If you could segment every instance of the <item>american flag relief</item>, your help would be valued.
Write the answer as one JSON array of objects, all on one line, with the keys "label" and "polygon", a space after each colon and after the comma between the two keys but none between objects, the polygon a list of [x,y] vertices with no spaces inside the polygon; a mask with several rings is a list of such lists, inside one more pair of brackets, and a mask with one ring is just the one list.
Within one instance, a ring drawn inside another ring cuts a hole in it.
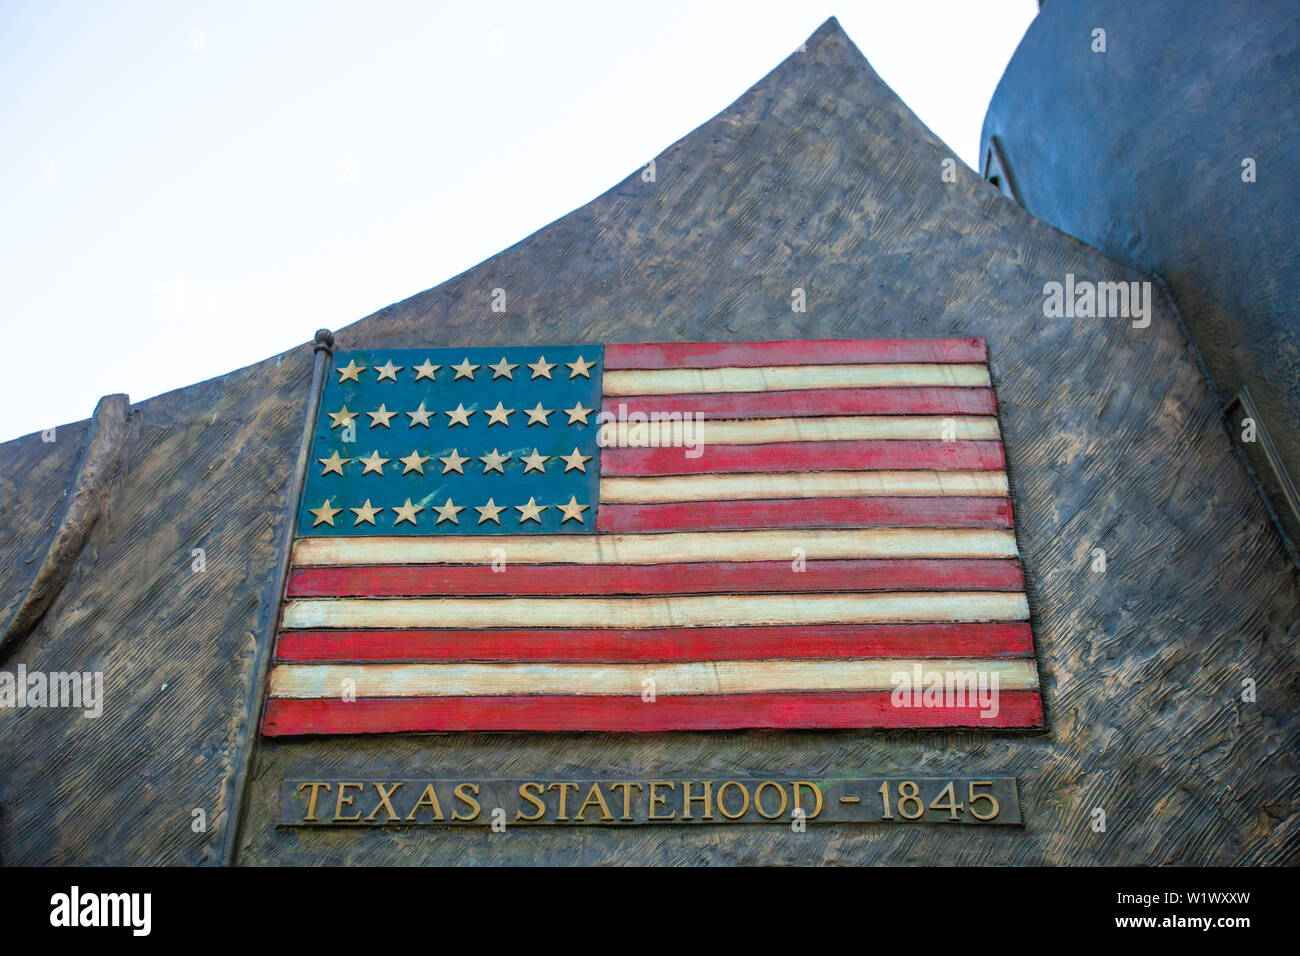
[{"label": "american flag relief", "polygon": [[1034,727],[1043,722],[1038,680],[995,402],[982,339],[929,339],[388,350],[337,352],[322,393],[261,725],[266,736],[417,731],[665,731],[749,728]]}]

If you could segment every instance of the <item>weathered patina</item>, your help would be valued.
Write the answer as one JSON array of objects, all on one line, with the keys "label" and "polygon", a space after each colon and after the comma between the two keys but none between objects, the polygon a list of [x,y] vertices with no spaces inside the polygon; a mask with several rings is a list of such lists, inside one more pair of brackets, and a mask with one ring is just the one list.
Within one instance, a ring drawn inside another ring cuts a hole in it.
[{"label": "weathered patina", "polygon": [[[1036,636],[1048,730],[1023,734],[960,731],[619,734],[464,734],[259,741],[237,842],[238,863],[1293,863],[1300,848],[1296,576],[1237,458],[1210,394],[1168,306],[1158,295],[1149,328],[1114,319],[1044,319],[1042,287],[1068,273],[1094,281],[1143,281],[1146,277],[1035,219],[959,163],[955,183],[942,176],[949,152],[881,81],[833,20],[727,110],[657,156],[654,183],[635,172],[602,196],[466,273],[338,331],[339,349],[620,341],[977,336],[989,342]],[[313,368],[311,343],[248,368],[134,405],[115,486],[67,582],[20,649],[27,667],[103,670],[108,703],[97,721],[60,709],[0,713],[0,859],[7,863],[219,863],[240,754],[252,734],[247,702],[258,695],[254,649],[274,631],[276,573]],[[686,771],[697,779],[1018,777],[1024,827],[865,826],[599,827],[288,829],[275,826],[285,779],[648,779]],[[10,614],[47,544],[82,447],[85,424],[0,445],[0,597]],[[790,310],[793,288],[806,290],[807,312]],[[505,289],[507,312],[492,311],[493,289]],[[1244,680],[1258,684],[1256,701],[1242,701]],[[1094,549],[1106,550],[1105,572],[1094,571]],[[206,830],[192,828],[195,808],[206,811]]]}]

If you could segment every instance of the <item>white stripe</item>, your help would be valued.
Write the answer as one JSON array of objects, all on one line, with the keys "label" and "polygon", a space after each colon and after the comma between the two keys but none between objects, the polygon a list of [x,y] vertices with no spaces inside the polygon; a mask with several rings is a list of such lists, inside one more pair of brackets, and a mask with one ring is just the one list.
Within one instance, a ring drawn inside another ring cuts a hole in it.
[{"label": "white stripe", "polygon": [[1005,497],[1009,490],[1005,473],[996,471],[849,471],[843,472],[707,474],[676,476],[616,477],[601,476],[599,486],[599,500],[604,503],[635,503],[869,496],[960,496]]},{"label": "white stripe", "polygon": [[839,416],[740,420],[684,419],[679,413],[676,417],[649,421],[612,421],[613,412],[601,412],[598,439],[599,447],[701,447],[705,445],[746,445],[782,442],[808,442],[893,439],[944,441],[963,440],[1000,440],[998,420],[992,416]]},{"label": "white stripe", "polygon": [[913,659],[848,659],[831,661],[774,660],[623,664],[451,663],[447,664],[279,665],[271,673],[270,694],[278,698],[337,698],[346,688],[358,697],[577,695],[641,695],[651,679],[657,696],[774,692],[877,691],[911,688],[920,672],[919,696],[926,686],[968,688],[953,705],[989,707],[991,699],[977,700],[976,691],[981,685],[994,701],[998,691],[1038,689],[1036,666],[1032,660]]},{"label": "white stripe", "polygon": [[538,535],[321,536],[298,538],[294,547],[294,565],[492,564],[503,559],[508,570],[509,564],[653,564],[681,562],[791,560],[793,549],[799,549],[806,559],[1015,557],[1018,553],[1014,533],[1003,528],[861,528],[857,529],[788,529],[630,534]]},{"label": "white stripe", "polygon": [[876,364],[802,365],[751,367],[727,367],[708,369],[607,370],[603,373],[602,389],[605,395],[624,396],[789,390],[829,388],[935,386],[991,387],[987,366],[980,364],[880,363]]},{"label": "white stripe", "polygon": [[857,593],[676,595],[656,597],[430,598],[351,598],[294,600],[285,604],[282,626],[287,629],[332,628],[579,628],[612,627],[634,629],[670,627],[1004,621],[1027,620],[1028,608],[1024,593],[991,592]]}]

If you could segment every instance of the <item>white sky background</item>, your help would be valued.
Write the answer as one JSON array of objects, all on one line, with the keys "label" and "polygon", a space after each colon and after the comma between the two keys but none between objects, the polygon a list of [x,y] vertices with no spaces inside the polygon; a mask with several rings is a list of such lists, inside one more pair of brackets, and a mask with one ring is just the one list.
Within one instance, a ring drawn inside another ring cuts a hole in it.
[{"label": "white sky background", "polygon": [[89,416],[100,395],[125,391],[136,401],[233,370],[308,340],[318,326],[338,328],[468,269],[604,191],[728,105],[786,57],[832,14],[892,89],[969,165],[976,166],[981,122],[997,80],[1037,9],[1037,0],[883,0],[879,2],[496,3],[368,2],[48,2],[0,0],[0,326],[6,359],[0,381],[0,441]]}]

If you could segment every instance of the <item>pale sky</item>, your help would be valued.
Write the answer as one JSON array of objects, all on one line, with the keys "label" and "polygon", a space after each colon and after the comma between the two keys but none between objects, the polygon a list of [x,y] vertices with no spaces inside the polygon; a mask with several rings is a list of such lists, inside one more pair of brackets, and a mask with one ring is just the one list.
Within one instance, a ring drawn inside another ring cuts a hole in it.
[{"label": "pale sky", "polygon": [[8,360],[0,384],[0,441],[88,417],[100,395],[124,391],[135,401],[228,372],[308,340],[319,326],[338,328],[468,269],[606,190],[728,105],[785,58],[832,14],[881,76],[960,159],[975,167],[983,115],[1003,69],[1037,10],[1037,0],[920,0],[843,3],[696,2],[614,3],[368,2],[16,2],[1,0],[0,15],[0,319]]}]

